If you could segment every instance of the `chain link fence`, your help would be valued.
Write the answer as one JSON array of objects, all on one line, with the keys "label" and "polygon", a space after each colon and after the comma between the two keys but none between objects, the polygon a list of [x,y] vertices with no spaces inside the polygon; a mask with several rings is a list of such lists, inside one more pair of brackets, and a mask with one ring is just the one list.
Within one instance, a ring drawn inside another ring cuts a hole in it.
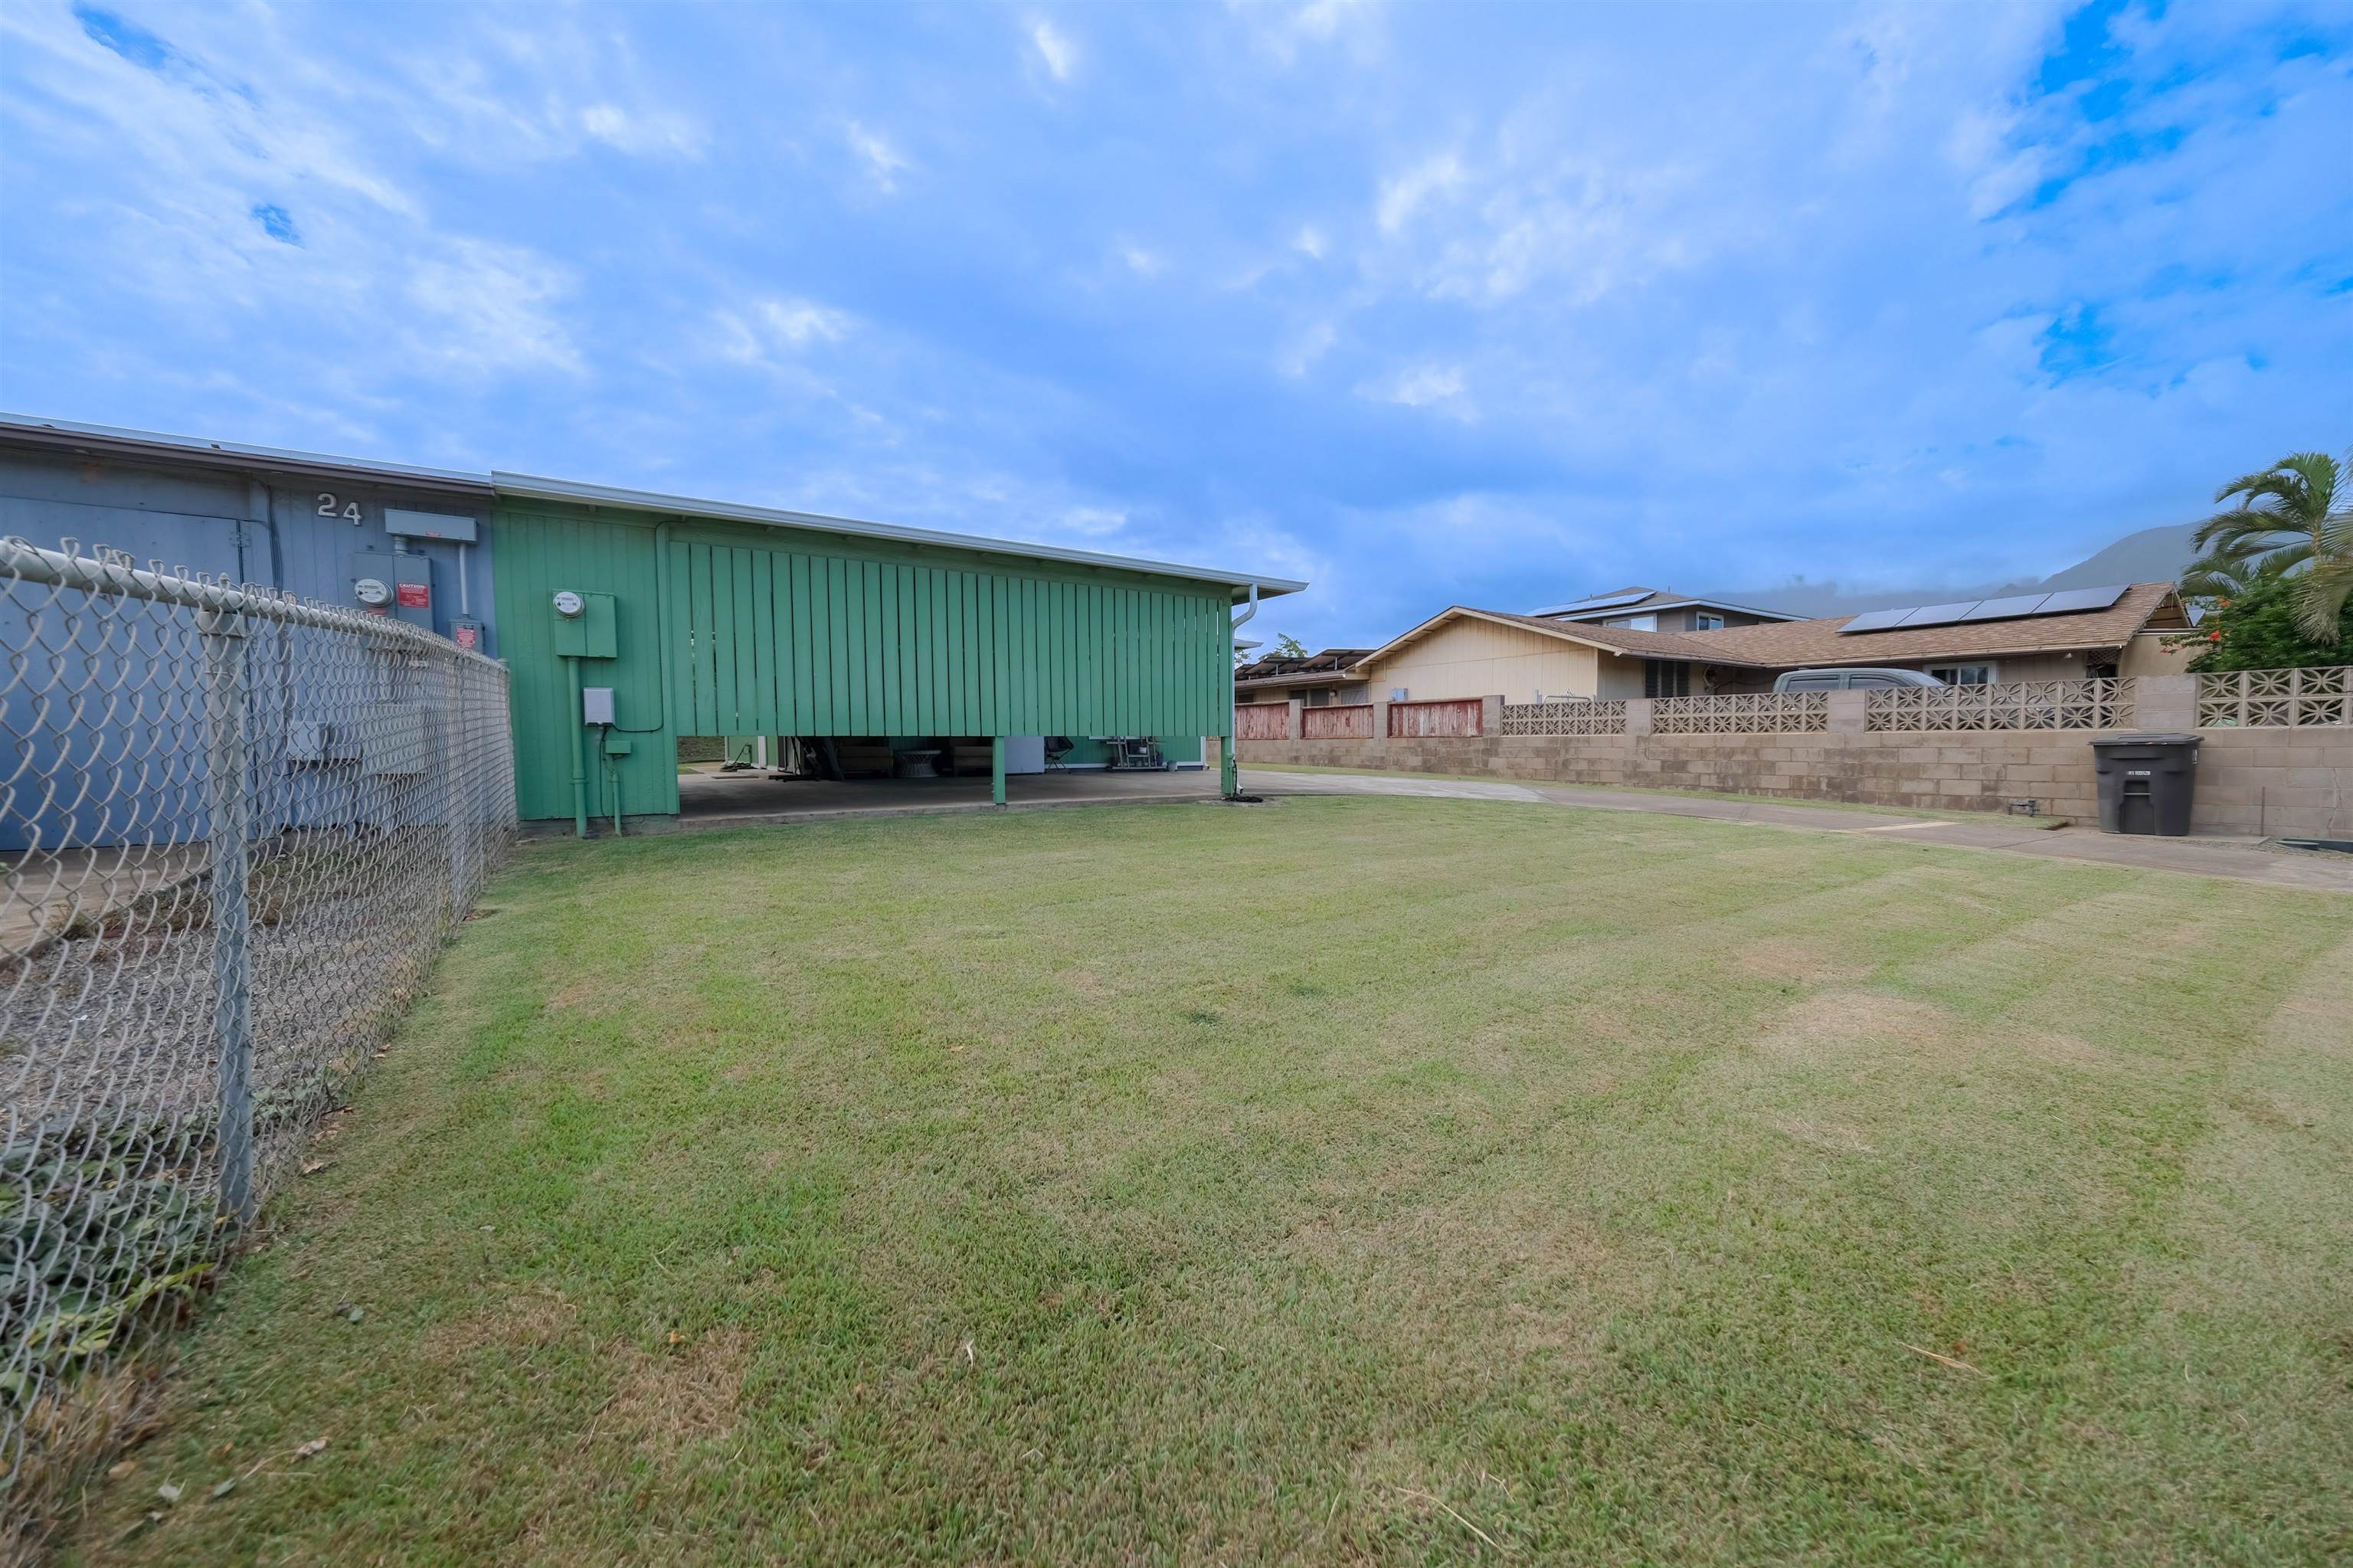
[{"label": "chain link fence", "polygon": [[142,1400],[141,1339],[188,1302],[375,1053],[514,836],[515,815],[505,668],[405,622],[133,564],[117,552],[44,549],[0,539],[0,860],[7,873],[0,901],[0,1526],[26,1531],[98,1461]]}]

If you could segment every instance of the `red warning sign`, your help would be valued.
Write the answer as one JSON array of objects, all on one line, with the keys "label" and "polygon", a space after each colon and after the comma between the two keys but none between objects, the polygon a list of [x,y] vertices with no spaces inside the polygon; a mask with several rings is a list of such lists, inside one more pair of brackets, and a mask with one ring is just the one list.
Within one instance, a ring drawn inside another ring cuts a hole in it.
[{"label": "red warning sign", "polygon": [[461,623],[453,629],[454,641],[459,647],[471,650],[477,647],[479,637],[479,629],[471,623]]},{"label": "red warning sign", "polygon": [[397,604],[403,608],[430,608],[430,588],[428,584],[403,582],[396,586]]}]

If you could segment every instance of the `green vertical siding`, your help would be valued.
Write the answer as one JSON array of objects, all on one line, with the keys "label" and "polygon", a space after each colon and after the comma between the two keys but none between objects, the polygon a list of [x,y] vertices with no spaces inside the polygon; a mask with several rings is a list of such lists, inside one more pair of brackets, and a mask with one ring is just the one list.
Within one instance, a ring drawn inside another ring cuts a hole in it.
[{"label": "green vertical siding", "polygon": [[616,596],[619,657],[585,663],[584,683],[613,685],[622,728],[644,731],[623,767],[624,810],[639,815],[678,809],[672,744],[677,735],[829,735],[1155,734],[1190,750],[1192,736],[1225,734],[1229,721],[1228,598],[1219,587],[1180,579],[792,531],[674,522],[669,539],[667,599],[657,607],[656,515],[511,503],[498,511],[496,597],[502,647],[513,669],[519,807],[527,819],[570,815],[569,709],[563,667],[551,650],[552,596],[562,588]]},{"label": "green vertical siding", "polygon": [[670,546],[672,576],[685,589],[670,642],[680,676],[685,733],[887,734],[1222,734],[1226,690],[1202,673],[1224,670],[1225,604],[1213,594],[754,546],[715,546],[681,532]]},{"label": "green vertical siding", "polygon": [[[660,663],[645,653],[655,646],[658,621],[653,592],[655,556],[652,528],[620,527],[584,519],[498,517],[498,565],[493,586],[502,654],[512,670],[512,695],[519,812],[525,820],[571,816],[571,751],[585,735],[572,708],[563,664],[553,652],[553,594],[560,588],[614,596],[618,658],[582,661],[583,685],[614,687],[617,726],[632,734],[633,753],[620,760],[624,810],[633,813],[668,813],[677,810],[673,726],[665,722]],[[601,766],[591,766],[588,780],[591,816],[610,811],[599,803],[605,787]]]}]

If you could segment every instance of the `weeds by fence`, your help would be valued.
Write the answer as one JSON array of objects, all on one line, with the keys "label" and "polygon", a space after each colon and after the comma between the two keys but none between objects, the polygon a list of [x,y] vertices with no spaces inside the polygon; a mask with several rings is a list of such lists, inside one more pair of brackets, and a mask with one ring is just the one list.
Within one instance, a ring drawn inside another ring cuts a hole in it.
[{"label": "weeds by fence", "polygon": [[414,997],[431,959],[513,841],[514,802],[504,667],[401,621],[147,568],[112,552],[50,551],[0,540],[0,726],[9,755],[0,783],[0,1557],[100,1460],[134,1399],[142,1339],[202,1285]]}]

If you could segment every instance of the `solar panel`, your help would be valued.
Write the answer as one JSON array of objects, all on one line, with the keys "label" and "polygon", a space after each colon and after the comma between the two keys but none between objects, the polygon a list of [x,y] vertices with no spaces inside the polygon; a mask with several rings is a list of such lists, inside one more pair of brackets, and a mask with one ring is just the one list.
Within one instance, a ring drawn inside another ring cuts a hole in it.
[{"label": "solar panel", "polygon": [[2023,595],[1973,601],[1876,610],[1856,616],[1841,628],[1841,634],[1995,620],[2104,609],[2115,605],[2130,585],[2117,585],[2100,588],[2063,590],[2044,595]]},{"label": "solar panel", "polygon": [[2027,617],[2034,615],[2050,594],[2028,594],[1983,600],[1973,609],[1959,620],[1970,622]]},{"label": "solar panel", "polygon": [[2043,615],[2105,609],[2114,605],[2126,590],[2129,585],[2114,585],[2105,587],[2064,590],[2052,594],[2034,613]]},{"label": "solar panel", "polygon": [[1905,614],[1901,623],[1905,628],[1955,623],[1966,618],[1967,614],[1977,608],[1978,601],[1960,601],[1949,603],[1918,607]]},{"label": "solar panel", "polygon": [[1580,600],[1549,608],[1537,613],[1546,615],[1570,614],[1609,609],[1634,603],[1651,597],[1651,589],[1610,595],[1599,598]]}]

